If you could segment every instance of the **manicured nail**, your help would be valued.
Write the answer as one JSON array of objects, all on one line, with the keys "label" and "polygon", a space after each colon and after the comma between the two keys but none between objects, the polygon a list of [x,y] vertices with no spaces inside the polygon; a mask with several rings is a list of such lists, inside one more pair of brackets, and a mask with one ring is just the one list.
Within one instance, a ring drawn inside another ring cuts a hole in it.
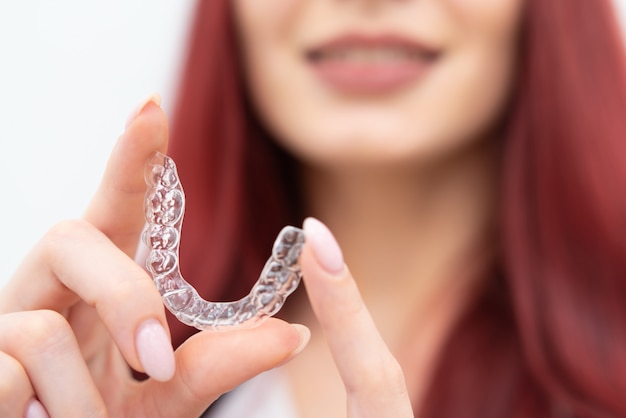
[{"label": "manicured nail", "polygon": [[290,324],[297,331],[300,336],[300,342],[297,348],[293,350],[291,354],[290,353],[290,358],[293,358],[303,350],[309,342],[311,334],[309,328],[303,325],[297,324]]},{"label": "manicured nail", "polygon": [[50,418],[47,412],[41,403],[36,399],[31,399],[28,404],[26,408],[25,414],[25,418]]},{"label": "manicured nail", "polygon": [[173,377],[175,370],[175,361],[174,354],[171,343],[165,330],[157,319],[149,319],[142,323],[137,330],[136,340],[137,354],[146,374],[158,381],[168,381]]},{"label": "manicured nail", "polygon": [[341,273],[344,269],[344,261],[341,249],[330,230],[321,222],[314,218],[306,218],[303,224],[303,228],[305,232],[306,241],[311,247],[317,260],[323,269],[329,273],[335,275]]},{"label": "manicured nail", "polygon": [[295,357],[304,350],[310,339],[311,335],[310,329],[303,325],[297,324],[290,324],[298,333],[300,337],[300,341],[298,346],[290,353],[288,357],[275,367],[280,367],[287,363]]},{"label": "manicured nail", "polygon": [[145,108],[149,103],[153,103],[160,107],[161,103],[161,98],[158,93],[154,93],[133,110],[127,120],[126,125],[127,128]]}]

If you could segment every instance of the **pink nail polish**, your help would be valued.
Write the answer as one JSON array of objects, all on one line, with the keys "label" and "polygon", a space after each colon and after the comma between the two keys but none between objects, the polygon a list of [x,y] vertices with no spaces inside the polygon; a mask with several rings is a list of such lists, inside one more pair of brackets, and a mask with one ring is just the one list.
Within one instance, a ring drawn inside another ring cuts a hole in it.
[{"label": "pink nail polish", "polygon": [[324,270],[331,274],[336,275],[340,273],[344,270],[344,261],[342,252],[336,240],[328,228],[321,222],[314,218],[307,218],[304,222],[303,227],[308,245],[312,248],[316,258],[319,263]]},{"label": "pink nail polish", "polygon": [[299,333],[300,337],[300,343],[297,348],[292,351],[290,358],[294,357],[301,352],[305,348],[309,341],[311,336],[310,330],[306,326],[298,324],[290,324]]},{"label": "pink nail polish", "polygon": [[158,93],[155,93],[146,99],[138,106],[132,111],[127,120],[126,125],[127,128],[143,110],[149,103],[153,103],[160,107],[162,99]]},{"label": "pink nail polish", "polygon": [[28,404],[26,408],[25,414],[25,418],[50,418],[47,412],[41,403],[36,399],[31,399]]},{"label": "pink nail polish", "polygon": [[310,340],[311,334],[310,330],[306,326],[299,324],[290,324],[298,333],[300,337],[300,342],[298,346],[290,353],[288,357],[275,367],[280,367],[287,363],[303,351],[308,344]]},{"label": "pink nail polish", "polygon": [[136,338],[136,347],[139,359],[143,367],[146,374],[158,381],[168,381],[173,377],[175,370],[175,359],[171,343],[164,328],[157,319],[150,319],[143,322],[138,328]]}]

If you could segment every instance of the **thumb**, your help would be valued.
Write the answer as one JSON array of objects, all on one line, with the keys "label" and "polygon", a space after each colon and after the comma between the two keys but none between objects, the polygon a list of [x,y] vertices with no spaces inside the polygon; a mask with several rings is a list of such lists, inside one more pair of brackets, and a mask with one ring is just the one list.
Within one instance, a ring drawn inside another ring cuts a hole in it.
[{"label": "thumb", "polygon": [[132,116],[128,123],[126,130],[118,140],[110,157],[102,180],[84,215],[85,219],[108,236],[114,243],[128,255],[132,257],[136,249],[139,236],[144,224],[143,203],[146,187],[144,179],[144,167],[150,156],[157,151],[165,153],[167,148],[168,136],[167,120],[163,111],[160,107],[160,96],[154,95],[147,100]]},{"label": "thumb", "polygon": [[143,414],[136,415],[172,417],[199,417],[211,403],[224,393],[262,372],[278,366],[294,357],[307,345],[310,335],[309,329],[301,325],[287,323],[271,317],[258,327],[253,328],[220,332],[210,331],[201,332],[188,339],[176,352],[176,375],[168,382],[147,381],[142,391],[140,406]]}]

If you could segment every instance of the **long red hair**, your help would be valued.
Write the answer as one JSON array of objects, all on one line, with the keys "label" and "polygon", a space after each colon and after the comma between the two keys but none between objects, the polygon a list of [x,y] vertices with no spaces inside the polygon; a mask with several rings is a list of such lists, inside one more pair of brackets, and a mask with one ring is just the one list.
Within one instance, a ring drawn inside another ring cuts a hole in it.
[{"label": "long red hair", "polygon": [[[626,164],[620,164],[626,153],[626,68],[620,28],[609,0],[526,1],[516,91],[505,120],[501,218],[502,259],[486,289],[455,328],[438,359],[438,366],[419,416],[439,418],[476,417],[626,417]],[[277,147],[258,122],[246,94],[230,8],[231,0],[199,1],[173,121],[171,154],[177,161],[188,199],[181,252],[181,270],[206,298],[224,300],[242,297],[255,280],[276,232],[286,223],[299,223],[301,216],[292,159]],[[181,343],[192,331],[172,320],[174,343]]]}]

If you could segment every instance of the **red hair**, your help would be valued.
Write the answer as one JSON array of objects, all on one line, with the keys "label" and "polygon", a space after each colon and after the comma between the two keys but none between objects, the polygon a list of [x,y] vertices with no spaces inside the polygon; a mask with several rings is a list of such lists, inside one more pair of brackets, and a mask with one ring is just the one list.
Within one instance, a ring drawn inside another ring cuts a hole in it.
[{"label": "red hair", "polygon": [[[516,91],[505,120],[501,218],[502,263],[496,266],[488,287],[454,329],[438,359],[438,366],[421,410],[422,417],[611,417],[626,416],[626,200],[626,166],[619,159],[626,157],[626,68],[621,34],[610,0],[526,1]],[[276,232],[286,223],[299,223],[301,216],[292,159],[277,147],[258,122],[246,94],[230,7],[230,0],[199,1],[174,118],[170,153],[177,161],[188,198],[181,253],[181,269],[205,298],[226,300],[242,297],[256,278]],[[179,343],[192,332],[172,321],[174,342]]]},{"label": "red hair", "polygon": [[[234,32],[229,0],[199,1],[188,45],[188,56],[179,88],[177,106],[174,113],[169,153],[178,163],[178,171],[188,197],[181,241],[181,271],[207,300],[234,300],[246,295],[262,268],[277,233],[286,224],[300,223],[290,160],[269,138],[257,122],[248,106]],[[174,343],[179,344],[194,331],[170,320]]]}]

